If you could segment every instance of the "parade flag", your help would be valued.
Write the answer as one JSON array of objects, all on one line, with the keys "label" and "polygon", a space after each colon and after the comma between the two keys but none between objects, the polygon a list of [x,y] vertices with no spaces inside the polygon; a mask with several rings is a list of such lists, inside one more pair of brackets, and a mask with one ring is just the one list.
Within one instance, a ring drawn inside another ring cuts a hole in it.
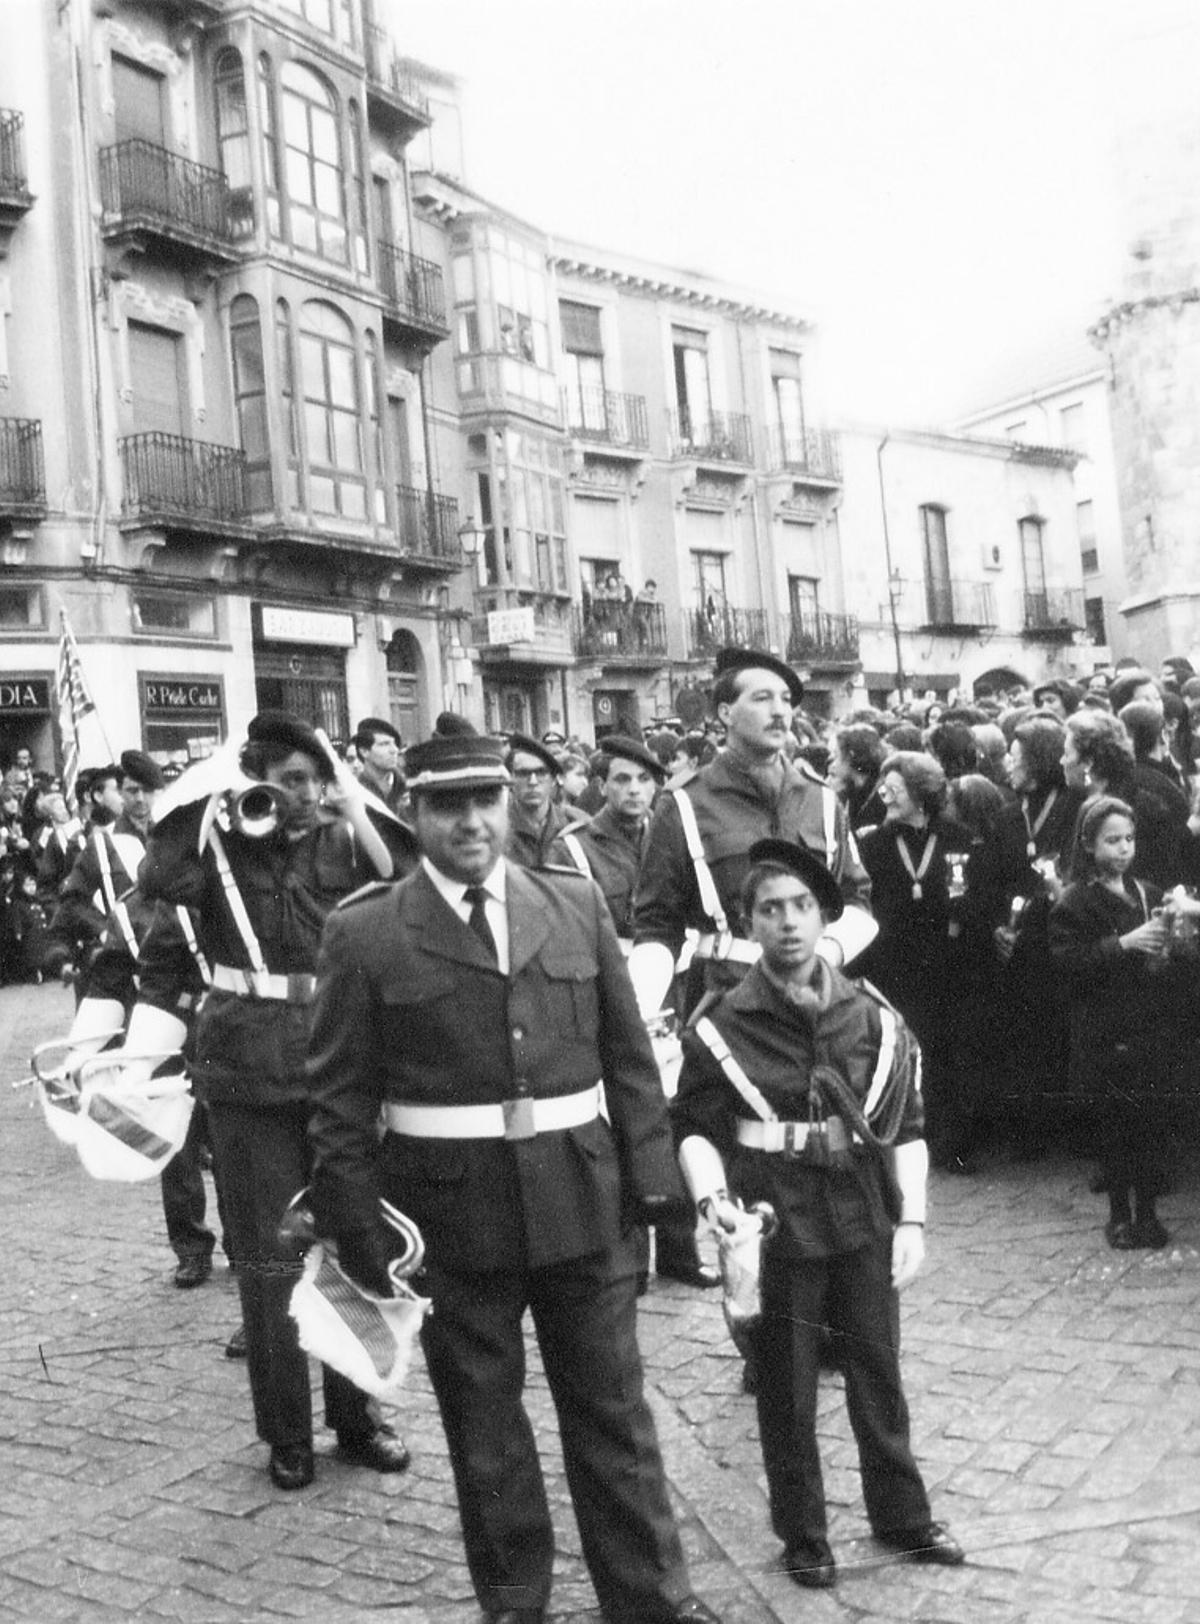
[{"label": "parade flag", "polygon": [[80,758],[78,724],[84,716],[96,710],[83,672],[75,639],[64,609],[61,613],[62,634],[60,640],[56,670],[56,696],[63,751],[63,788],[69,805],[73,805]]}]

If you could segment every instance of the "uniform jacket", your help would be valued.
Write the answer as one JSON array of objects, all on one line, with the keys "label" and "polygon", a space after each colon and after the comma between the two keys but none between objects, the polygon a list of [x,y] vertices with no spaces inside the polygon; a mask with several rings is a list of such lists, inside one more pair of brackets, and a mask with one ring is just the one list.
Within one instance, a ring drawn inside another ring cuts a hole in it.
[{"label": "uniform jacket", "polygon": [[585,813],[573,806],[552,802],[541,829],[534,826],[514,800],[510,808],[509,838],[505,854],[511,861],[533,870],[554,866],[577,867],[569,848],[562,843],[561,836],[564,832],[580,833],[590,821]]},{"label": "uniform jacket", "polygon": [[447,905],[422,868],[398,885],[376,888],[332,914],[323,941],[309,1067],[317,1211],[328,1233],[363,1231],[375,1224],[376,1128],[381,1102],[477,1104],[573,1094],[603,1079],[609,1118],[519,1141],[385,1137],[378,1174],[383,1190],[421,1225],[431,1260],[459,1268],[484,1270],[546,1264],[608,1248],[620,1237],[624,1207],[648,1196],[681,1196],[659,1076],[600,888],[580,874],[531,874],[510,861],[506,867],[511,974],[502,976],[466,923]]},{"label": "uniform jacket", "polygon": [[[104,930],[112,903],[135,884],[140,864],[145,854],[145,837],[127,817],[121,816],[110,826],[93,825],[88,829],[85,842],[60,889],[60,900],[51,920],[50,931],[53,941],[68,958],[83,966],[94,951]],[[106,894],[97,843],[102,843],[107,857],[111,882],[111,898]]]},{"label": "uniform jacket", "polygon": [[577,835],[594,878],[601,887],[619,937],[631,938],[633,929],[633,905],[645,836],[645,826],[631,839],[610,807],[606,806]]},{"label": "uniform jacket", "polygon": [[[802,1257],[823,1257],[854,1249],[890,1232],[880,1157],[864,1145],[851,1150],[849,1167],[815,1167],[797,1158],[736,1145],[736,1120],[754,1116],[694,1029],[684,1037],[685,1060],[671,1118],[677,1142],[694,1133],[710,1140],[724,1156],[732,1192],[747,1204],[764,1199],[775,1208],[781,1226],[776,1244],[781,1253]],[[787,1000],[758,963],[709,1015],[737,1061],[783,1121],[807,1121],[810,1117],[809,1090],[813,1066],[832,1066],[849,1085],[860,1106],[866,1101],[880,1049],[881,1025],[878,1003],[834,969],[820,967],[829,991],[826,1006],[809,1014]],[[911,1089],[896,1143],[920,1139],[924,1127],[920,1091]],[[829,1100],[821,1098],[814,1115],[831,1115]]]},{"label": "uniform jacket", "polygon": [[[268,970],[277,974],[313,974],[324,920],[338,902],[376,875],[344,820],[328,818],[295,842],[278,833],[255,839],[233,831],[220,836]],[[251,961],[233,917],[211,847],[197,852],[197,836],[203,803],[180,808],[154,829],[138,885],[156,911],[139,959],[140,1000],[186,1019],[196,988],[197,966],[176,910],[185,907],[201,953],[209,964],[248,970]],[[252,998],[213,988],[196,1017],[192,1074],[197,1096],[206,1102],[264,1106],[302,1100],[311,1004]],[[385,840],[399,827],[383,821],[378,826]]]},{"label": "uniform jacket", "polygon": [[[724,751],[687,780],[675,780],[670,788],[688,795],[694,807],[702,843],[731,931],[743,937],[739,893],[748,868],[748,848],[761,838],[781,837],[802,843],[825,861],[839,881],[845,900],[870,909],[870,882],[860,860],[844,808],[834,792],[809,768],[785,762],[782,787],[776,799],[768,801],[759,783],[742,768],[728,751]],[[635,905],[635,942],[664,942],[677,957],[688,927],[709,933],[714,927],[702,904],[674,793],[661,795],[648,833]],[[826,797],[833,801],[833,841],[832,862],[826,839]]]}]

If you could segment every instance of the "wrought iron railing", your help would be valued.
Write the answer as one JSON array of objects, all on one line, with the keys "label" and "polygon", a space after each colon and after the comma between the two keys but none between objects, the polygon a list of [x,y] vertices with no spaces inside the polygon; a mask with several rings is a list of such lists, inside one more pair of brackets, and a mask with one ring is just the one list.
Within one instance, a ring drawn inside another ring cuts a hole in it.
[{"label": "wrought iron railing", "polygon": [[853,663],[859,659],[859,625],[856,617],[819,611],[789,616],[786,659],[800,663],[832,662],[837,663]]},{"label": "wrought iron railing", "polygon": [[683,406],[668,415],[673,453],[676,457],[694,457],[710,461],[725,461],[750,464],[753,457],[750,419],[746,414],[706,410],[700,411]]},{"label": "wrought iron railing", "polygon": [[27,191],[27,180],[23,144],[24,114],[13,110],[0,110],[0,194],[11,195],[24,195]]},{"label": "wrought iron railing", "polygon": [[233,241],[228,184],[222,172],[196,162],[146,140],[135,138],[101,149],[99,157],[102,207],[105,225],[151,223],[170,233],[182,233],[226,244]]},{"label": "wrought iron railing", "polygon": [[771,456],[773,468],[830,480],[839,480],[841,475],[840,437],[832,431],[815,429],[787,430],[777,424],[771,431]]},{"label": "wrought iron railing", "polygon": [[708,657],[727,646],[766,648],[770,643],[769,618],[766,610],[733,608],[710,600],[704,608],[690,611],[687,617],[687,636],[689,651],[694,656]]},{"label": "wrought iron railing", "polygon": [[647,657],[665,657],[668,651],[665,607],[659,602],[626,602],[585,596],[583,603],[575,607],[575,641],[578,654],[602,659],[613,658],[633,659]]},{"label": "wrought iron railing", "polygon": [[439,265],[414,255],[387,240],[379,240],[378,245],[380,288],[385,300],[394,312],[425,327],[446,330],[446,306],[443,274]]},{"label": "wrought iron railing", "polygon": [[0,509],[29,506],[44,506],[46,497],[41,421],[19,418],[0,418]]},{"label": "wrought iron railing", "polygon": [[648,449],[649,433],[645,398],[639,395],[611,391],[597,387],[563,390],[564,410],[570,432],[581,439],[633,450]]},{"label": "wrought iron railing", "polygon": [[996,625],[992,586],[987,582],[952,580],[926,580],[926,623],[931,627],[986,627]]},{"label": "wrought iron railing", "polygon": [[233,523],[245,522],[248,508],[245,455],[239,448],[196,441],[173,434],[154,431],[126,437],[119,442],[124,490],[123,511],[126,517]]},{"label": "wrought iron railing", "polygon": [[369,81],[415,110],[422,118],[429,118],[429,97],[398,55],[386,30],[373,22],[364,22],[364,47]]},{"label": "wrought iron railing", "polygon": [[[541,651],[569,656],[574,653],[573,605],[536,591],[506,587],[492,587],[478,590],[475,596],[475,614],[471,621],[471,641],[478,648],[502,646],[512,643],[532,642]],[[525,614],[522,618],[528,623],[527,628],[519,628],[520,635],[509,635],[511,628],[502,623],[498,625],[489,624],[489,616],[505,611],[532,611],[532,616]],[[526,629],[531,629],[532,636],[525,636]]]},{"label": "wrought iron railing", "polygon": [[1050,588],[1022,594],[1023,628],[1027,633],[1058,636],[1068,636],[1085,627],[1084,596],[1082,589],[1070,588]]},{"label": "wrought iron railing", "polygon": [[456,566],[463,562],[462,544],[458,533],[459,513],[457,500],[434,492],[397,484],[398,532],[403,552],[413,556],[441,560]]}]

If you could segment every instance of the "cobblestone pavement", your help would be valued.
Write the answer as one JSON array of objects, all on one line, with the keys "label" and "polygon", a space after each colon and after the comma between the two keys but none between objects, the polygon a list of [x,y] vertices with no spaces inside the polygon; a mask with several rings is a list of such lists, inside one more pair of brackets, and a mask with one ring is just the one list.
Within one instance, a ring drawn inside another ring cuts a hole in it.
[{"label": "cobblestone pavement", "polygon": [[[1113,1254],[1102,1241],[1102,1199],[1088,1193],[1085,1164],[1062,1158],[934,1182],[928,1268],[904,1297],[906,1377],[917,1445],[936,1507],[970,1551],[966,1569],[919,1568],[888,1560],[868,1535],[839,1383],[831,1376],[822,1397],[822,1433],[840,1586],[832,1593],[800,1593],[780,1574],[767,1520],[752,1410],[713,1295],[657,1286],[643,1302],[643,1341],[653,1401],[696,1588],[734,1624],[796,1619],[971,1624],[1190,1624],[1200,1616],[1200,1173],[1190,1164],[1162,1209],[1174,1239],[1166,1252]],[[0,1207],[9,1244],[0,1296],[0,1621],[178,1620],[193,1624],[285,1618],[348,1624],[396,1608],[410,1624],[452,1624],[475,1619],[440,1431],[424,1371],[416,1369],[398,1424],[413,1447],[414,1467],[402,1478],[381,1478],[337,1461],[321,1432],[317,1483],[299,1495],[274,1491],[253,1432],[244,1367],[221,1356],[237,1317],[236,1294],[222,1267],[202,1290],[175,1291],[155,1187],[95,1184],[45,1130],[31,1090],[10,1090],[35,1042],[66,1030],[70,996],[51,986],[0,991]],[[561,1538],[552,1616],[556,1624],[597,1619],[557,1458],[552,1409],[535,1359],[529,1381]]]}]

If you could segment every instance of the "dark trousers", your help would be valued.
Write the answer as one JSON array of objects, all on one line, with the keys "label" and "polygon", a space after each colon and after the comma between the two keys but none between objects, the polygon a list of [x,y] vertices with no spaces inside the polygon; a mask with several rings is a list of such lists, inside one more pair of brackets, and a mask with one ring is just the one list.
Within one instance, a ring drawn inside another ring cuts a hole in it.
[{"label": "dark trousers", "polygon": [[[208,1105],[215,1161],[220,1166],[232,1260],[236,1267],[246,1336],[247,1364],[258,1435],[271,1445],[311,1444],[313,1429],[309,1366],[288,1311],[290,1295],[302,1268],[294,1250],[278,1241],[277,1228],[288,1202],[308,1182],[311,1164],[307,1135],[308,1109],[303,1105],[257,1108],[217,1103]],[[324,1368],[325,1423],[343,1436],[361,1436],[374,1430],[378,1413],[365,1394],[341,1375]]]},{"label": "dark trousers", "polygon": [[844,1372],[847,1409],[858,1447],[866,1510],[874,1533],[883,1534],[922,1529],[930,1522],[930,1506],[909,1442],[909,1417],[900,1376],[898,1297],[891,1284],[891,1248],[888,1239],[858,1250],[822,1260],[802,1261],[781,1258],[767,1247],[763,1265],[763,1316],[753,1338],[758,1368],[757,1409],[774,1532],[788,1545],[807,1547],[817,1556],[827,1550],[827,1519],[816,1428],[820,1338],[823,1324],[832,1328],[837,1356]]},{"label": "dark trousers", "polygon": [[463,1274],[431,1266],[426,1272],[434,1307],[422,1329],[427,1361],[449,1446],[469,1568],[484,1611],[545,1607],[551,1587],[553,1533],[534,1435],[522,1402],[525,1374],[524,1311],[529,1307],[558,1418],[567,1480],[580,1530],[583,1552],[606,1618],[619,1624],[666,1619],[689,1589],[652,1416],[644,1398],[641,1360],[636,1340],[635,1274],[625,1247],[618,1257],[599,1253],[544,1268]]},{"label": "dark trousers", "polygon": [[[206,1222],[207,1200],[201,1160],[203,1150],[210,1143],[205,1107],[198,1102],[194,1108],[184,1144],[162,1173],[160,1179],[163,1211],[169,1243],[180,1261],[193,1257],[212,1257],[216,1238]],[[225,1219],[219,1175],[214,1158],[214,1181],[219,1216],[223,1235],[225,1230]]]}]

